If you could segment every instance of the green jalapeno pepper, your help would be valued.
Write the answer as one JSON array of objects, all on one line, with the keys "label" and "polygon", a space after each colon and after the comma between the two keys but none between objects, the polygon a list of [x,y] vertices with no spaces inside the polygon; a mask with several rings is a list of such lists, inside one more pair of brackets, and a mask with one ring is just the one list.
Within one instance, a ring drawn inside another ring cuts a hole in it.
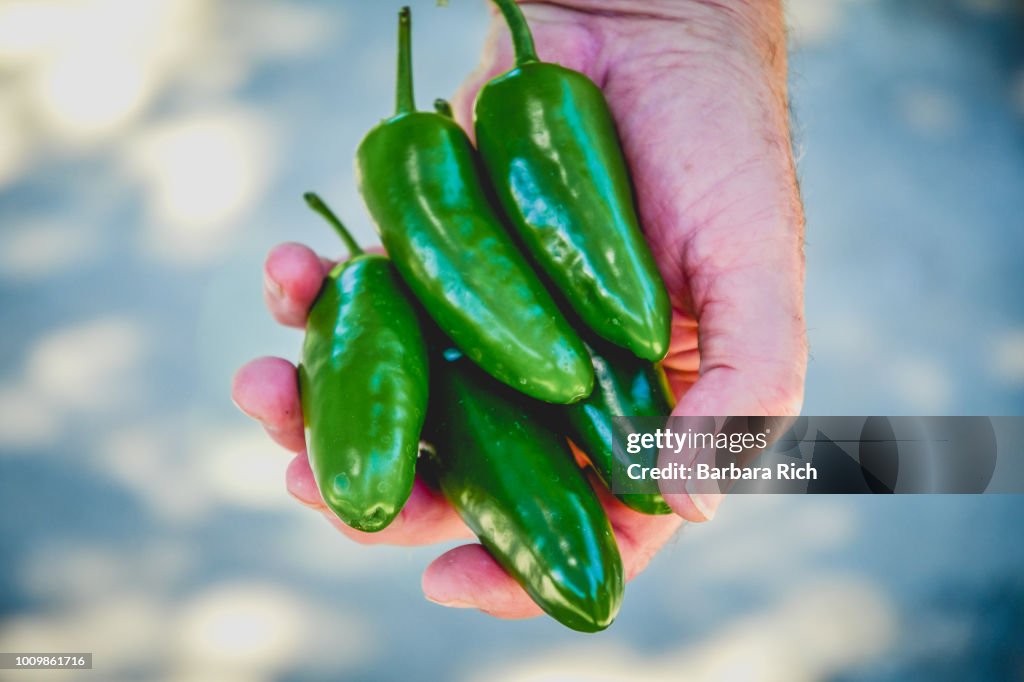
[{"label": "green jalapeno pepper", "polygon": [[586,324],[604,338],[648,360],[658,362],[665,354],[669,344],[671,309],[665,286],[641,231],[635,209],[630,178],[608,105],[599,87],[579,72],[538,60],[528,26],[515,0],[495,0],[511,29],[516,56],[515,68],[484,85],[475,102],[476,143],[501,203],[533,257]]},{"label": "green jalapeno pepper", "polygon": [[623,568],[613,531],[593,489],[575,462],[564,439],[545,427],[534,410],[539,406],[487,376],[452,347],[439,358],[433,352],[430,408],[425,435],[434,448],[425,456],[426,472],[501,566],[518,581],[545,612],[572,629],[591,633],[608,627],[618,612],[623,592]]},{"label": "green jalapeno pepper", "polygon": [[[587,345],[590,352],[595,373],[595,386],[591,395],[578,403],[563,407],[570,438],[586,455],[598,476],[611,490],[613,480],[627,482],[629,465],[636,463],[649,468],[657,465],[658,450],[648,447],[635,454],[626,452],[627,434],[648,429],[630,426],[630,417],[667,417],[672,411],[673,397],[663,370],[659,367],[609,343],[598,340],[588,340]],[[648,514],[668,514],[671,510],[654,485],[650,494],[626,492],[615,495],[631,509]]]},{"label": "green jalapeno pepper", "polygon": [[415,111],[412,90],[409,10],[405,7],[400,15],[397,101],[396,114],[371,130],[358,148],[356,166],[360,189],[389,254],[403,278],[430,315],[468,356],[499,380],[531,396],[551,402],[568,403],[582,398],[592,390],[593,376],[585,348],[517,247],[490,203],[476,154],[465,132],[447,115]]},{"label": "green jalapeno pepper", "polygon": [[428,359],[416,312],[388,258],[363,252],[341,223],[316,195],[306,194],[306,201],[335,227],[350,250],[350,259],[332,268],[309,313],[298,377],[311,468],[325,503],[343,522],[358,530],[372,532],[385,528],[401,510],[410,494],[414,480],[420,433],[426,414],[428,387]]}]

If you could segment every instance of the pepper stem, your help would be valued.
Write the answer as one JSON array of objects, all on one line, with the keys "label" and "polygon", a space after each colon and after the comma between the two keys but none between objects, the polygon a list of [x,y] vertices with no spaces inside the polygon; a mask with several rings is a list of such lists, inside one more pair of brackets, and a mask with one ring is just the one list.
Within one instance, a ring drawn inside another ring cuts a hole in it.
[{"label": "pepper stem", "polygon": [[350,257],[361,255],[364,251],[348,230],[336,215],[316,193],[310,192],[306,192],[303,196],[307,204],[311,209],[319,214],[333,227],[348,249]]},{"label": "pepper stem", "polygon": [[415,111],[415,105],[413,85],[411,46],[411,9],[407,6],[401,9],[399,14],[397,69],[396,98],[396,115]]},{"label": "pepper stem", "polygon": [[434,102],[435,111],[439,114],[448,118],[453,119],[453,112],[450,103],[446,100],[442,98],[437,98]]},{"label": "pepper stem", "polygon": [[503,15],[511,33],[515,56],[516,66],[521,66],[525,64],[539,61],[535,48],[532,34],[525,18],[516,0],[493,0]]}]

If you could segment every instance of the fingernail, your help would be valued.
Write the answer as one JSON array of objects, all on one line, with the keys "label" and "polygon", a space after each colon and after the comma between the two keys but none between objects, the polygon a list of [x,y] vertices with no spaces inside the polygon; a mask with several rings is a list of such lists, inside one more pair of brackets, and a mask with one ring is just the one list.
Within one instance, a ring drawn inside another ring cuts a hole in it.
[{"label": "fingernail", "polygon": [[454,608],[463,608],[461,609],[477,608],[476,605],[462,600],[456,599],[446,601],[432,597],[425,594],[426,599],[431,602],[445,607]]},{"label": "fingernail", "polygon": [[288,480],[286,484],[286,490],[292,497],[305,506],[317,510],[322,510],[326,509],[319,492],[315,485],[309,485],[305,482]]},{"label": "fingernail", "polygon": [[[714,517],[723,497],[716,481],[692,477],[686,481],[685,489],[694,507],[703,515],[706,520],[710,520]],[[691,463],[691,471],[696,472],[699,466],[709,466],[714,467],[716,463],[716,451],[712,449],[701,449]]]},{"label": "fingernail", "polygon": [[708,520],[713,519],[715,515],[723,497],[721,493],[702,491],[696,480],[689,480],[686,485],[686,490],[695,508]]},{"label": "fingernail", "polygon": [[265,273],[264,278],[264,282],[265,288],[269,295],[276,300],[282,300],[284,297],[284,290],[281,284],[272,278],[269,273]]},{"label": "fingernail", "polygon": [[327,510],[323,503],[318,501],[314,502],[304,498],[300,495],[296,494],[294,491],[288,490],[290,496],[305,507],[312,510],[323,512]]},{"label": "fingernail", "polygon": [[248,410],[233,397],[231,399],[233,404],[244,414],[249,417],[260,422],[260,418]]},{"label": "fingernail", "polygon": [[[686,494],[690,496],[690,501],[699,513],[709,521],[714,518],[719,506],[722,502],[722,495],[719,491],[718,485],[712,480],[705,480],[697,478],[690,478],[686,483]],[[694,471],[698,461],[706,461],[715,455],[702,452],[703,457],[699,456],[693,460]]]}]

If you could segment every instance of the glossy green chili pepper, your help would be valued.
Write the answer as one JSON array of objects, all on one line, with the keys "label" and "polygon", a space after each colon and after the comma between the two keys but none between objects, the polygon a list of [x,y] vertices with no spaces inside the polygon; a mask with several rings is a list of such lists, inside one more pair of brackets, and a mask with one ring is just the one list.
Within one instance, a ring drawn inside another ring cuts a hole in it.
[{"label": "glossy green chili pepper", "polygon": [[470,528],[499,563],[545,612],[572,629],[591,633],[608,627],[618,612],[623,592],[623,567],[611,526],[595,493],[574,460],[564,439],[545,427],[534,410],[538,405],[495,381],[451,348],[442,358],[432,357],[431,401],[425,437],[434,445],[426,458],[427,471]]},{"label": "glossy green chili pepper", "polygon": [[648,360],[658,362],[665,354],[669,344],[671,309],[665,286],[641,231],[635,209],[630,179],[608,104],[599,88],[582,73],[538,60],[529,28],[515,0],[495,0],[511,29],[516,55],[515,68],[489,82],[480,90],[475,105],[476,143],[504,208],[530,252],[584,322],[604,338]]},{"label": "glossy green chili pepper", "polygon": [[[628,467],[636,462],[646,467],[657,466],[658,449],[647,448],[634,455],[625,451],[628,433],[648,431],[647,424],[631,426],[633,417],[667,417],[672,411],[673,397],[663,370],[659,367],[607,342],[592,340],[587,343],[595,373],[595,389],[584,401],[564,407],[569,437],[586,454],[598,476],[611,490],[613,481],[628,482]],[[671,510],[654,486],[652,494],[622,493],[615,495],[633,510],[648,514],[668,514]]]},{"label": "glossy green chili pepper", "polygon": [[439,113],[415,111],[412,90],[409,11],[407,7],[400,13],[397,113],[371,130],[358,148],[356,166],[361,191],[393,263],[429,314],[468,356],[496,378],[535,398],[567,404],[588,395],[594,379],[584,346],[512,240],[489,201],[477,157],[466,134],[452,119]]},{"label": "glossy green chili pepper", "polygon": [[350,250],[350,259],[332,268],[309,313],[301,363],[298,370],[301,404],[306,425],[310,464],[325,504],[345,523],[358,530],[372,532],[385,528],[403,508],[413,485],[420,433],[426,414],[428,387],[428,359],[416,312],[389,260],[381,255],[364,253],[337,218],[315,194],[306,194],[306,201],[335,227]]}]

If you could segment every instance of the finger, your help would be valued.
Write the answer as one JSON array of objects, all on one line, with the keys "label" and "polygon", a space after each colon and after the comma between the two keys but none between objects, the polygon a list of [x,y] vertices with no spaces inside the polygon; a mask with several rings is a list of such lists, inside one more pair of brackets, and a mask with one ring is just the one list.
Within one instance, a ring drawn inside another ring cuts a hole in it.
[{"label": "finger", "polygon": [[[795,245],[790,248],[773,246],[777,253],[768,255],[763,263],[698,263],[691,288],[699,311],[700,365],[698,377],[682,396],[673,412],[676,416],[778,416],[798,414],[802,403],[807,354],[802,294],[802,262],[799,249]],[[669,505],[678,513],[691,520],[713,517],[723,499],[715,481],[690,479],[681,487],[679,481],[662,481],[662,490]],[[696,463],[714,464],[714,454],[711,450],[662,456],[660,465],[675,463],[694,468]]]},{"label": "finger", "polygon": [[444,498],[418,479],[414,483],[410,496],[402,510],[389,526],[379,532],[367,533],[352,529],[325,506],[321,511],[331,524],[349,538],[361,544],[374,545],[380,544],[406,546],[426,545],[471,538],[472,534]]},{"label": "finger", "polygon": [[294,498],[304,505],[318,511],[323,510],[325,506],[310,466],[307,453],[303,451],[297,454],[290,463],[286,471],[286,489]]},{"label": "finger", "polygon": [[297,455],[289,465],[286,476],[286,482],[289,493],[303,504],[323,514],[333,526],[349,538],[361,544],[423,545],[468,538],[471,534],[453,509],[440,494],[432,490],[419,479],[415,481],[410,495],[402,510],[392,523],[379,532],[369,533],[354,530],[338,518],[324,503],[309,463],[307,454],[303,452]]},{"label": "finger", "polygon": [[700,278],[708,283],[695,288],[700,307],[700,379],[680,402],[674,414],[726,416],[730,415],[765,416],[798,414],[802,403],[807,354],[802,291],[803,264],[797,248],[793,253],[780,253],[765,264],[725,267],[705,266]]},{"label": "finger", "polygon": [[[701,279],[706,278],[707,285],[695,288],[695,296],[700,312],[700,372],[697,380],[681,398],[673,415],[756,416],[798,415],[802,402],[807,353],[801,289],[802,265],[797,255],[780,254],[766,261],[780,266],[706,267]],[[689,516],[694,507],[706,518],[713,517],[722,500],[716,482],[692,479],[686,482],[684,496],[673,481],[662,483],[667,502],[679,513]],[[713,465],[713,452],[707,451],[697,456]],[[693,467],[697,461],[677,462]]]},{"label": "finger", "polygon": [[267,306],[274,318],[281,324],[294,327],[304,327],[308,311],[320,290],[324,277],[331,266],[331,262],[320,258],[317,254],[307,247],[297,243],[284,243],[272,249],[266,260],[264,270],[264,298]]},{"label": "finger", "polygon": [[493,558],[481,544],[469,544],[450,550],[431,563],[423,573],[422,586],[426,599],[445,606],[459,608],[476,608],[496,617],[508,619],[520,619],[541,615],[542,611],[532,600],[525,591]]},{"label": "finger", "polygon": [[287,360],[275,357],[262,357],[249,362],[237,371],[232,381],[232,399],[242,412],[260,422],[273,440],[290,451],[301,453],[305,448],[303,418],[299,397],[296,368]]},{"label": "finger", "polygon": [[[461,608],[476,608],[496,617],[514,619],[532,617],[543,613],[525,591],[493,558],[481,544],[463,545],[448,552],[430,564],[423,575],[422,585],[426,599],[445,606]],[[615,501],[616,507],[610,514],[621,554],[625,580],[631,580],[644,570],[654,556],[668,540],[672,538],[683,522],[678,516],[670,515],[651,516],[640,514]]]},{"label": "finger", "polygon": [[[463,608],[476,608],[500,618],[526,618],[538,615],[543,612],[530,598],[525,591],[493,558],[480,544],[460,546],[443,555],[429,565],[424,574],[422,584],[426,598],[442,605]],[[676,515],[645,515],[632,510],[620,502],[588,472],[607,514],[613,529],[622,559],[625,579],[630,580],[640,573],[668,540],[672,538],[684,521]]]},{"label": "finger", "polygon": [[[720,416],[788,415],[800,411],[807,355],[803,311],[802,215],[788,142],[783,102],[760,81],[712,69],[699,76],[693,71],[674,69],[674,95],[665,96],[666,89],[644,86],[647,61],[637,58],[614,73],[606,90],[620,128],[623,146],[634,177],[642,222],[674,301],[684,304],[698,322],[698,353],[671,358],[668,369],[677,369],[672,386],[685,391],[672,414]],[[684,491],[673,481],[662,481],[662,493],[676,512],[693,521],[713,516],[721,499],[707,482],[688,481]],[[692,360],[700,361],[696,378],[692,371]],[[691,467],[693,461],[677,461]]]}]

